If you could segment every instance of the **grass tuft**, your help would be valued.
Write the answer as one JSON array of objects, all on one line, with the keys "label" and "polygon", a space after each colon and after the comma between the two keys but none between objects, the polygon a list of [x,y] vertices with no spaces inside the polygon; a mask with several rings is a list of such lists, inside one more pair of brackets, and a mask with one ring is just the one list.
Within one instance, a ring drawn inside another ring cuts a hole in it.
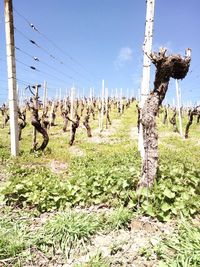
[{"label": "grass tuft", "polygon": [[178,233],[175,234],[169,238],[166,239],[160,246],[158,250],[159,255],[161,260],[159,266],[187,267],[191,267],[193,266],[195,267],[200,266],[200,227],[192,224],[184,220],[181,224],[179,230],[178,228]]},{"label": "grass tuft", "polygon": [[89,238],[97,232],[101,227],[101,223],[99,220],[98,216],[95,216],[85,213],[67,212],[69,213],[61,213],[57,215],[52,219],[51,219],[46,223],[41,231],[37,240],[37,244],[41,249],[45,250],[51,247],[53,254],[57,250],[61,250],[63,254],[68,255],[72,248],[84,246],[88,241],[89,243]]}]

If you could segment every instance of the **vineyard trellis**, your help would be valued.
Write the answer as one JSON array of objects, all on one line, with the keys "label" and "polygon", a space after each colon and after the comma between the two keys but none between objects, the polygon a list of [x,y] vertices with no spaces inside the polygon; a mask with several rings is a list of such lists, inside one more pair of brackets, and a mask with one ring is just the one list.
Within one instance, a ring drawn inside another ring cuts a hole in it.
[{"label": "vineyard trellis", "polygon": [[[87,100],[83,97],[81,104],[75,99],[74,86],[71,90],[71,97],[70,101],[65,99],[61,101],[61,92],[56,94],[56,99],[52,100],[52,104],[48,106],[47,91],[47,84],[44,82],[43,107],[43,113],[40,119],[39,117],[37,99],[38,101],[37,93],[33,98],[33,104],[30,106],[32,110],[32,125],[43,135],[44,143],[37,149],[36,134],[35,130],[34,136],[33,149],[35,150],[39,149],[44,150],[48,143],[49,139],[47,131],[48,127],[52,127],[56,125],[55,121],[56,119],[56,110],[59,106],[61,110],[64,122],[63,129],[64,133],[67,130],[68,122],[70,122],[71,139],[70,144],[73,144],[75,137],[76,130],[79,126],[80,115],[83,116],[84,105],[86,105],[88,110],[83,123],[87,131],[88,137],[92,136],[90,124],[89,125],[90,114],[95,120],[95,115],[94,106],[98,107],[99,121],[99,131],[101,132],[104,126],[103,124],[104,118],[106,122],[105,126],[111,125],[111,121],[109,115],[110,98],[104,84],[104,80],[102,80],[102,93],[100,98],[94,104],[93,93],[94,88],[90,87],[90,96]],[[156,76],[159,68],[167,67],[161,61],[165,61],[167,57],[164,50],[163,50],[158,53],[147,54],[151,46],[152,39],[153,25],[154,5],[154,1],[147,1],[151,6],[148,10],[148,4],[147,9],[148,20],[147,27],[145,32],[144,53],[145,58],[144,62],[145,71],[144,73],[149,72],[150,62],[151,61],[156,65],[157,71]],[[157,163],[152,164],[156,166],[152,172],[154,173],[151,178],[147,178],[149,171],[149,166],[144,168],[152,161],[148,158],[150,153],[146,140],[142,150],[145,152],[142,179],[140,184],[145,184],[144,179],[144,175],[148,185],[153,183],[153,177],[155,177]],[[147,97],[147,102],[151,100],[152,94],[148,95],[142,91],[142,95],[146,96],[140,101],[144,104],[138,106],[138,125],[142,125],[142,127],[151,128],[150,126],[145,126],[145,119],[146,115],[144,113],[145,108],[149,111],[144,100]],[[124,108],[125,106],[123,102],[122,91],[116,89],[115,102],[119,114],[123,114]],[[17,139],[21,139],[22,130],[26,125],[26,117],[21,110],[18,115],[20,121],[18,125],[21,132],[16,134]],[[185,138],[188,137],[189,128],[192,122],[193,116],[198,114],[195,109],[190,114],[190,118],[186,128]],[[174,110],[173,116],[170,120],[177,132],[176,117],[177,110]],[[37,42],[29,38],[22,33],[20,33],[34,45],[40,49],[44,50]],[[41,70],[31,65],[30,66],[18,60],[18,62],[36,71],[40,71]],[[157,107],[155,107],[154,113],[158,115],[158,108],[162,102],[161,100],[157,101]],[[77,109],[76,105],[82,105],[81,114],[77,114]],[[59,61],[60,59],[46,51],[52,59]],[[141,133],[143,138],[147,139],[147,130],[145,130]],[[41,34],[38,29],[27,21],[31,28]],[[158,93],[159,89],[155,87],[160,85],[155,85],[156,81],[155,80],[153,93]],[[3,107],[1,112],[4,112],[4,121],[7,122],[8,118],[6,118],[6,111]],[[23,49],[16,47],[13,43],[13,47],[22,52],[26,53]],[[36,62],[39,61],[38,57],[34,57],[27,53],[27,55],[33,58]],[[181,119],[180,102],[179,104],[178,110],[179,114],[179,118]],[[168,111],[166,107],[164,121],[166,121]],[[149,78],[145,81],[149,84]],[[172,77],[175,78],[174,73],[172,73]],[[180,123],[180,133],[182,133],[181,127]],[[12,135],[12,131],[13,127],[11,127],[11,137]],[[157,154],[155,151],[155,158],[157,158]],[[173,66],[177,67],[175,62]],[[128,106],[128,97],[127,99],[127,108]],[[20,32],[16,27],[16,31]],[[145,66],[145,62],[149,63]],[[180,79],[178,75],[176,79]],[[61,106],[65,106],[64,110]],[[50,115],[48,113],[51,108]],[[11,121],[13,116],[10,116]],[[179,58],[175,56],[176,59]],[[16,81],[16,76],[14,80]],[[156,132],[155,135],[156,140]]]}]

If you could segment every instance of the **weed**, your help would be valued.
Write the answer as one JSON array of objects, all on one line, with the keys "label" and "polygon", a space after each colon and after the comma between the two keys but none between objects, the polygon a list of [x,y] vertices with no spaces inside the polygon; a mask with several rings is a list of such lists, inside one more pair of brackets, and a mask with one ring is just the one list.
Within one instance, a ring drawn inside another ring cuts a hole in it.
[{"label": "weed", "polygon": [[96,233],[97,231],[101,229],[101,223],[98,219],[98,216],[89,215],[86,213],[81,213],[70,212],[66,213],[61,213],[57,215],[52,219],[49,220],[44,226],[37,239],[37,245],[43,250],[48,250],[51,248],[53,255],[57,250],[61,250],[63,254],[69,256],[71,249],[75,247],[82,247],[88,242],[90,237]]},{"label": "weed", "polygon": [[74,267],[109,267],[110,265],[109,260],[103,257],[101,253],[97,253],[95,256],[91,257],[89,261],[87,263],[79,265],[75,265]]},{"label": "weed", "polygon": [[29,238],[29,236],[27,226],[22,223],[16,222],[11,221],[11,220],[4,218],[3,217],[0,221],[0,258],[1,260],[7,258],[13,258],[17,256],[30,245]]},{"label": "weed", "polygon": [[177,233],[172,236],[169,237],[161,243],[160,244],[159,249],[158,247],[157,252],[161,260],[160,261],[160,267],[162,266],[185,267],[189,267],[193,266],[195,267],[200,266],[200,245],[199,247],[200,241],[200,227],[192,224],[184,220],[183,220],[179,228]]},{"label": "weed", "polygon": [[133,213],[130,209],[122,207],[118,207],[114,212],[113,211],[107,219],[106,224],[107,224],[109,229],[112,230],[117,230],[123,228],[128,228],[128,226],[130,222],[133,217]]}]

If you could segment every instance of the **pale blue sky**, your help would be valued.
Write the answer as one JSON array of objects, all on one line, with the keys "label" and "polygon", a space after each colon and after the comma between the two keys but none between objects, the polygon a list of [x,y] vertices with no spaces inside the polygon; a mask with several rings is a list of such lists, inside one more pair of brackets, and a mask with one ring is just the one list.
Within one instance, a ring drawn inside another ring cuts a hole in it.
[{"label": "pale blue sky", "polygon": [[[17,0],[13,0],[14,7],[24,18],[14,12],[14,20],[16,29],[15,36],[15,44],[21,51],[16,50],[17,65],[17,76],[20,90],[22,90],[29,84],[41,83],[46,79],[50,96],[55,95],[57,89],[62,88],[63,93],[74,84],[81,92],[84,87],[86,95],[90,87],[94,87],[97,95],[101,87],[101,79],[105,79],[105,84],[108,89],[122,88],[125,95],[128,87],[131,92],[137,94],[139,89],[142,71],[142,47],[144,36],[146,5],[144,0]],[[190,47],[192,51],[192,61],[190,71],[186,79],[180,82],[183,100],[196,102],[200,100],[199,84],[200,80],[199,70],[200,54],[199,49],[200,37],[199,33],[200,23],[199,17],[200,11],[200,0],[156,0],[155,9],[155,17],[153,43],[153,50],[157,50],[161,46],[167,47],[171,53],[180,53],[184,55],[185,48]],[[3,9],[3,0],[0,0],[0,72],[0,104],[7,99],[5,40]],[[175,96],[175,82],[172,79],[167,97],[170,103]],[[30,27],[25,19],[36,27],[43,35],[39,34]],[[32,44],[27,38],[36,42],[40,48]],[[33,70],[27,66],[35,66],[39,71]],[[39,58],[40,62],[35,61],[30,56]],[[154,77],[154,69],[152,68],[152,85]],[[55,45],[48,41],[45,36],[49,38]]]}]

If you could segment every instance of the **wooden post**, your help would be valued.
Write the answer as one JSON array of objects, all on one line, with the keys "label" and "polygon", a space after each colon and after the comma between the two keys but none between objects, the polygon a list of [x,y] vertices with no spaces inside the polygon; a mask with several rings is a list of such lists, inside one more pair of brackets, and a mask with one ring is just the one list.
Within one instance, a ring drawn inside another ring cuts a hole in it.
[{"label": "wooden post", "polygon": [[85,90],[86,89],[82,88],[82,97],[84,100],[85,96]]},{"label": "wooden post", "polygon": [[64,102],[64,111],[68,110],[67,109],[67,97],[65,97]]},{"label": "wooden post", "polygon": [[80,98],[80,89],[78,88],[77,95],[78,101]]},{"label": "wooden post", "polygon": [[[23,93],[22,89],[18,89],[18,92],[19,90],[18,99],[19,103],[19,107],[20,109],[23,105]],[[17,87],[19,88],[19,86],[17,83]]]},{"label": "wooden post", "polygon": [[36,85],[32,87],[35,89],[35,100],[34,98],[35,102],[35,107],[38,111],[39,108],[38,97],[39,96],[38,91],[39,87],[41,87],[41,85]]},{"label": "wooden post", "polygon": [[66,87],[65,92],[65,96],[67,99],[68,95],[68,89]]},{"label": "wooden post", "polygon": [[62,94],[62,89],[60,87],[59,92],[59,104],[61,107]]},{"label": "wooden post", "polygon": [[50,114],[52,114],[54,111],[55,104],[55,100],[53,100],[51,104],[51,110]]},{"label": "wooden post", "polygon": [[[38,112],[39,107],[38,102],[38,90],[40,86],[41,88],[41,85],[36,85],[31,87],[35,89],[35,95],[33,105],[34,103],[34,107]],[[37,141],[37,134],[35,126],[33,129],[33,148],[36,143]]]},{"label": "wooden post", "polygon": [[99,133],[101,130],[101,103],[100,96],[98,96],[98,101],[97,105],[98,109],[98,123]]},{"label": "wooden post", "polygon": [[118,93],[118,89],[116,87],[115,92],[115,101],[117,101],[117,111],[119,107],[119,100]]},{"label": "wooden post", "polygon": [[[69,100],[71,100],[70,115],[70,119],[73,120],[74,118],[74,101],[75,93],[75,89],[73,86],[71,89],[71,97],[70,95],[71,99]],[[70,140],[72,136],[72,123],[70,120]]]},{"label": "wooden post", "polygon": [[108,88],[105,88],[105,106],[106,120],[106,130],[108,127]]},{"label": "wooden post", "polygon": [[26,99],[27,101],[26,90],[23,90],[22,94],[23,102],[23,104]]},{"label": "wooden post", "polygon": [[103,127],[104,115],[104,96],[105,92],[104,85],[104,80],[102,80],[102,95],[101,104],[102,102],[101,107],[101,124],[100,131],[103,131]]},{"label": "wooden post", "polygon": [[17,101],[16,80],[16,71],[15,52],[14,31],[13,13],[12,0],[4,0],[5,23],[6,42],[7,60],[8,85],[9,91],[9,102],[10,124],[10,129],[11,151],[11,155],[14,156],[18,156],[19,154],[19,140],[18,119]]},{"label": "wooden post", "polygon": [[121,87],[120,94],[120,112],[122,115],[123,112],[123,108],[122,110],[123,104],[122,93],[122,89]]},{"label": "wooden post", "polygon": [[179,119],[179,124],[180,136],[183,137],[182,121],[181,112],[181,108],[180,110],[181,106],[180,91],[180,89],[179,84],[177,78],[176,81],[176,92],[177,100],[177,104]]},{"label": "wooden post", "polygon": [[90,88],[90,92],[89,103],[89,107],[93,106],[92,105],[93,93],[93,92],[92,88]]},{"label": "wooden post", "polygon": [[46,104],[47,100],[47,85],[46,81],[44,81],[44,85],[42,86],[44,86],[43,99],[43,110],[45,111],[47,103]]},{"label": "wooden post", "polygon": [[17,106],[20,107],[20,95],[19,86],[17,82],[16,84],[17,98]]},{"label": "wooden post", "polygon": [[[153,26],[154,18],[154,12],[155,0],[147,0],[146,3],[146,16],[145,33],[145,37],[143,46],[143,50],[144,54],[143,57],[143,70],[141,86],[141,98],[139,106],[142,109],[149,93],[150,77],[150,71],[151,61],[149,57],[148,56],[150,55],[152,47]],[[139,134],[138,147],[142,158],[144,158],[143,134],[143,128],[141,122],[139,125]]]}]

